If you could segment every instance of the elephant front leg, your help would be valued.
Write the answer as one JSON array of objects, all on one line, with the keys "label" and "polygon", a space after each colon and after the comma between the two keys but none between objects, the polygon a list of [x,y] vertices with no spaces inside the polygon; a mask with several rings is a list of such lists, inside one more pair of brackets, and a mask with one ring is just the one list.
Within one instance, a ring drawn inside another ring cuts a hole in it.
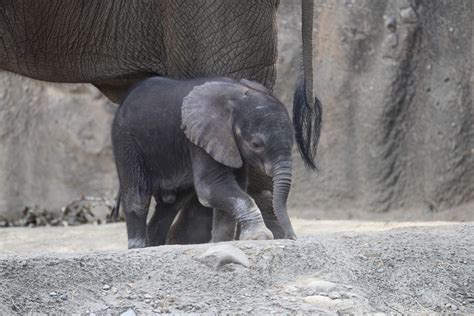
[{"label": "elephant front leg", "polygon": [[237,181],[232,169],[217,162],[201,149],[197,147],[193,147],[192,154],[192,161],[195,187],[200,203],[205,206],[228,212],[240,225],[241,230],[240,239],[245,240],[274,239],[271,231],[266,228],[260,211],[253,199],[242,189]]},{"label": "elephant front leg", "polygon": [[236,227],[236,221],[234,217],[229,213],[223,210],[213,209],[212,235],[211,242],[231,241],[235,239]]}]

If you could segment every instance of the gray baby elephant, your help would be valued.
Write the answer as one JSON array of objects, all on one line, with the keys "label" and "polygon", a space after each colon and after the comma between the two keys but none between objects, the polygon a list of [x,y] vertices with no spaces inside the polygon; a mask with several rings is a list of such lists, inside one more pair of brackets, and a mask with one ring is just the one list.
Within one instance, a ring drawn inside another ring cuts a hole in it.
[{"label": "gray baby elephant", "polygon": [[[254,200],[247,192],[249,167],[259,170],[273,178],[273,210],[287,238],[296,238],[287,213],[286,204],[291,184],[292,167],[291,152],[293,141],[293,130],[286,108],[260,84],[245,80],[237,81],[225,78],[185,80],[181,81],[155,77],[143,81],[131,89],[116,113],[112,129],[112,143],[119,179],[121,193],[120,197],[125,215],[129,248],[147,247],[147,213],[152,195],[163,210],[178,210],[188,201],[196,196],[201,204],[214,209],[214,214],[213,229],[212,241],[226,240],[226,231],[235,232],[235,220],[239,224],[241,240],[273,239],[272,233],[265,225],[261,213]],[[155,215],[159,217],[162,210],[158,208]]]}]

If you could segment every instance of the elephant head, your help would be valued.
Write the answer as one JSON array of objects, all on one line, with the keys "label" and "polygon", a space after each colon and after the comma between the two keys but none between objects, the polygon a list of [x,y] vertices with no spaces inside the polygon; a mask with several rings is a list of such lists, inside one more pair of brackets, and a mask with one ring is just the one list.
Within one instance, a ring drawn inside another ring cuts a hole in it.
[{"label": "elephant head", "polygon": [[239,82],[233,82],[212,81],[196,87],[183,99],[182,110],[182,127],[186,135],[192,143],[202,148],[215,160],[231,168],[240,168],[247,164],[264,172],[273,178],[273,210],[284,230],[287,238],[296,238],[287,213],[286,204],[291,185],[292,167],[291,151],[294,137],[290,118],[283,104],[278,100],[264,87],[257,83],[245,80]]}]

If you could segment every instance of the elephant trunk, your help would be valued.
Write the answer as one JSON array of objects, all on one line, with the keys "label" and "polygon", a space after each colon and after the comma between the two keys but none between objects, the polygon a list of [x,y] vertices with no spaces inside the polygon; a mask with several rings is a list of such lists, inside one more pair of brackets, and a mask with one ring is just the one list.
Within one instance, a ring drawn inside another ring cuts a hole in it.
[{"label": "elephant trunk", "polygon": [[289,193],[291,187],[292,175],[292,164],[290,159],[286,161],[281,161],[274,164],[272,168],[273,188],[273,208],[276,216],[285,233],[285,238],[292,239],[296,240],[296,236],[292,227],[287,211],[287,206],[286,206]]}]

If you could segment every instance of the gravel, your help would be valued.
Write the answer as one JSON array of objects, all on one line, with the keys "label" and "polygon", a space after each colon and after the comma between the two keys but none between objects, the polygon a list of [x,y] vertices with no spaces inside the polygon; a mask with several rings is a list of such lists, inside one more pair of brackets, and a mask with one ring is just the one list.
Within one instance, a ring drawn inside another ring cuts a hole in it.
[{"label": "gravel", "polygon": [[457,224],[440,226],[400,228],[377,232],[323,233],[302,237],[297,240],[253,241],[183,246],[166,246],[135,250],[101,251],[82,253],[59,253],[24,255],[0,255],[0,314],[23,313],[111,313],[125,315],[134,315],[144,313],[241,313],[261,314],[300,312],[304,314],[325,313],[424,313],[429,312],[474,314],[473,262],[474,224]]}]

